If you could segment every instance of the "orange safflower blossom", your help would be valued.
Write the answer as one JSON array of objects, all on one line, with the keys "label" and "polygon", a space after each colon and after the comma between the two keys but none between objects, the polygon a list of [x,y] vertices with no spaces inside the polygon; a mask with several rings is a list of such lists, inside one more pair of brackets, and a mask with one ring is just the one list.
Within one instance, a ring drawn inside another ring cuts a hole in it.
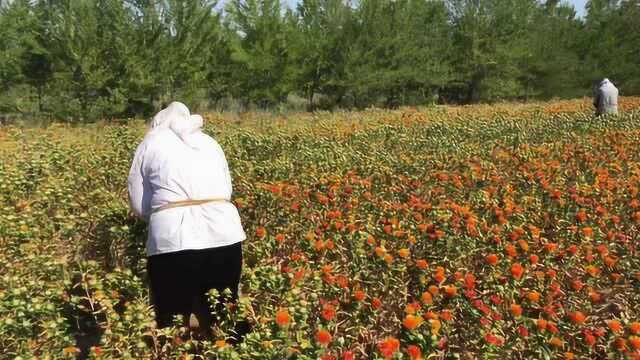
[{"label": "orange safflower blossom", "polygon": [[524,272],[524,270],[523,266],[518,263],[516,263],[512,265],[510,270],[512,275],[514,279],[519,280],[520,280]]},{"label": "orange safflower blossom", "polygon": [[315,338],[318,343],[322,346],[327,346],[331,343],[332,339],[332,335],[327,331],[323,329],[321,329],[316,332]]},{"label": "orange safflower blossom", "polygon": [[456,296],[457,292],[457,289],[455,285],[448,285],[444,287],[445,293],[448,297],[452,297]]},{"label": "orange safflower blossom", "polygon": [[609,320],[605,323],[607,323],[607,325],[612,332],[617,333],[621,331],[622,329],[622,325],[620,322],[620,321],[613,319],[615,320]]},{"label": "orange safflower blossom", "polygon": [[498,260],[498,256],[495,254],[491,254],[486,256],[486,261],[488,264],[493,266],[497,264],[499,259]]},{"label": "orange safflower blossom", "polygon": [[409,330],[413,330],[419,327],[423,322],[424,321],[422,317],[420,316],[413,315],[409,314],[405,318],[403,322],[403,326],[407,329]]},{"label": "orange safflower blossom", "polygon": [[579,311],[574,311],[576,312],[572,312],[568,313],[568,316],[571,321],[576,324],[582,324],[586,321],[587,317],[583,313]]},{"label": "orange safflower blossom", "polygon": [[277,312],[275,317],[275,321],[278,326],[283,327],[287,326],[290,322],[291,318],[287,310],[282,309]]},{"label": "orange safflower blossom", "polygon": [[322,318],[328,321],[330,321],[335,317],[336,313],[335,307],[333,305],[326,303],[328,304],[324,304],[321,313]]},{"label": "orange safflower blossom", "polygon": [[391,337],[384,340],[378,344],[378,349],[382,356],[386,359],[392,359],[395,354],[400,348],[400,342],[395,338]]},{"label": "orange safflower blossom", "polygon": [[530,302],[537,303],[540,299],[540,293],[539,293],[536,291],[531,291],[527,294],[527,298]]},{"label": "orange safflower blossom", "polygon": [[517,304],[512,304],[510,307],[510,311],[513,316],[516,317],[516,318],[521,316],[523,311],[521,306]]},{"label": "orange safflower blossom", "polygon": [[426,305],[431,305],[433,302],[433,298],[430,292],[423,292],[421,296],[421,301]]},{"label": "orange safflower blossom", "polygon": [[408,354],[410,359],[413,360],[421,360],[422,358],[422,354],[421,350],[418,346],[414,345],[409,345],[406,349],[407,354]]}]

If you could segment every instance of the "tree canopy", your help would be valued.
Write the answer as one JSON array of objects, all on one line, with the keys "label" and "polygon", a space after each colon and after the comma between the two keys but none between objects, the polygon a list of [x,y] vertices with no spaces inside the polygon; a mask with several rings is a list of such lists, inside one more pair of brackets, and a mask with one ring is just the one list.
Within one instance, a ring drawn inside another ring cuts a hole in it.
[{"label": "tree canopy", "polygon": [[586,17],[578,17],[572,7],[558,1],[513,0],[301,0],[290,9],[280,0],[162,0],[0,0],[0,113],[27,114],[47,114],[57,119],[80,121],[151,114],[166,102],[177,98],[198,109],[238,107],[244,109],[290,106],[292,96],[309,109],[325,109],[376,106],[391,107],[440,103],[464,103],[518,99],[522,100],[591,95],[593,83],[604,76],[610,78],[627,95],[640,93],[640,30],[640,4],[640,0],[589,0]]}]

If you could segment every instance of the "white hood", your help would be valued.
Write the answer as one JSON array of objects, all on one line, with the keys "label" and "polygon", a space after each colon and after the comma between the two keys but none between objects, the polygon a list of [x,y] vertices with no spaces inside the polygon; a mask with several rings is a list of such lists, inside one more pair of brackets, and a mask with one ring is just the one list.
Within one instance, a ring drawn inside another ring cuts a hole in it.
[{"label": "white hood", "polygon": [[186,144],[192,147],[195,147],[195,143],[189,139],[195,134],[201,132],[203,125],[203,120],[202,116],[196,114],[192,115],[185,104],[178,102],[172,102],[170,105],[156,114],[153,119],[150,126],[151,129],[164,128],[169,128]]}]

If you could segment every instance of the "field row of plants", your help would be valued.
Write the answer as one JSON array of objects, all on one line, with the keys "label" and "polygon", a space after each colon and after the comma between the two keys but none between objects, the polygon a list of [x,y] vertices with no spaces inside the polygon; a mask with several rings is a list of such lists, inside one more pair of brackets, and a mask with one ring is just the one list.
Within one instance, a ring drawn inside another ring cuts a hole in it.
[{"label": "field row of plants", "polygon": [[[0,128],[0,358],[41,359],[74,358],[366,359],[475,358],[640,358],[640,259],[637,248],[640,212],[640,98],[622,98],[620,117],[593,119],[587,100],[527,105],[507,105],[303,115],[288,119],[249,114],[241,118],[211,114],[205,130],[222,143],[233,174],[234,194],[247,234],[241,301],[219,316],[214,339],[195,339],[184,327],[156,330],[147,294],[144,252],[145,224],[129,215],[125,181],[133,151],[145,132],[141,122],[77,127],[55,125],[45,129]],[[231,345],[235,322],[248,320],[254,327],[241,344]]]}]

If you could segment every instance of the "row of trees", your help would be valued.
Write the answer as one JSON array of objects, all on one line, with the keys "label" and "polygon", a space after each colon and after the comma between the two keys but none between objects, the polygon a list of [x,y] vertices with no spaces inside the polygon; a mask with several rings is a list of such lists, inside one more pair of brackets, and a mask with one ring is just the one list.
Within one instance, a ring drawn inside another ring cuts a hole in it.
[{"label": "row of trees", "polygon": [[339,107],[392,106],[438,102],[467,102],[589,95],[594,81],[607,75],[627,94],[640,93],[640,0],[590,0],[586,17],[577,17],[574,9],[555,0],[541,2],[534,0],[300,0],[293,9],[277,0],[227,0],[223,5],[211,0],[0,0],[0,113],[46,113],[65,118],[90,119],[151,113],[169,99],[180,99],[195,107],[225,107],[233,103],[245,107],[271,108],[292,102],[292,96],[311,107]]}]

